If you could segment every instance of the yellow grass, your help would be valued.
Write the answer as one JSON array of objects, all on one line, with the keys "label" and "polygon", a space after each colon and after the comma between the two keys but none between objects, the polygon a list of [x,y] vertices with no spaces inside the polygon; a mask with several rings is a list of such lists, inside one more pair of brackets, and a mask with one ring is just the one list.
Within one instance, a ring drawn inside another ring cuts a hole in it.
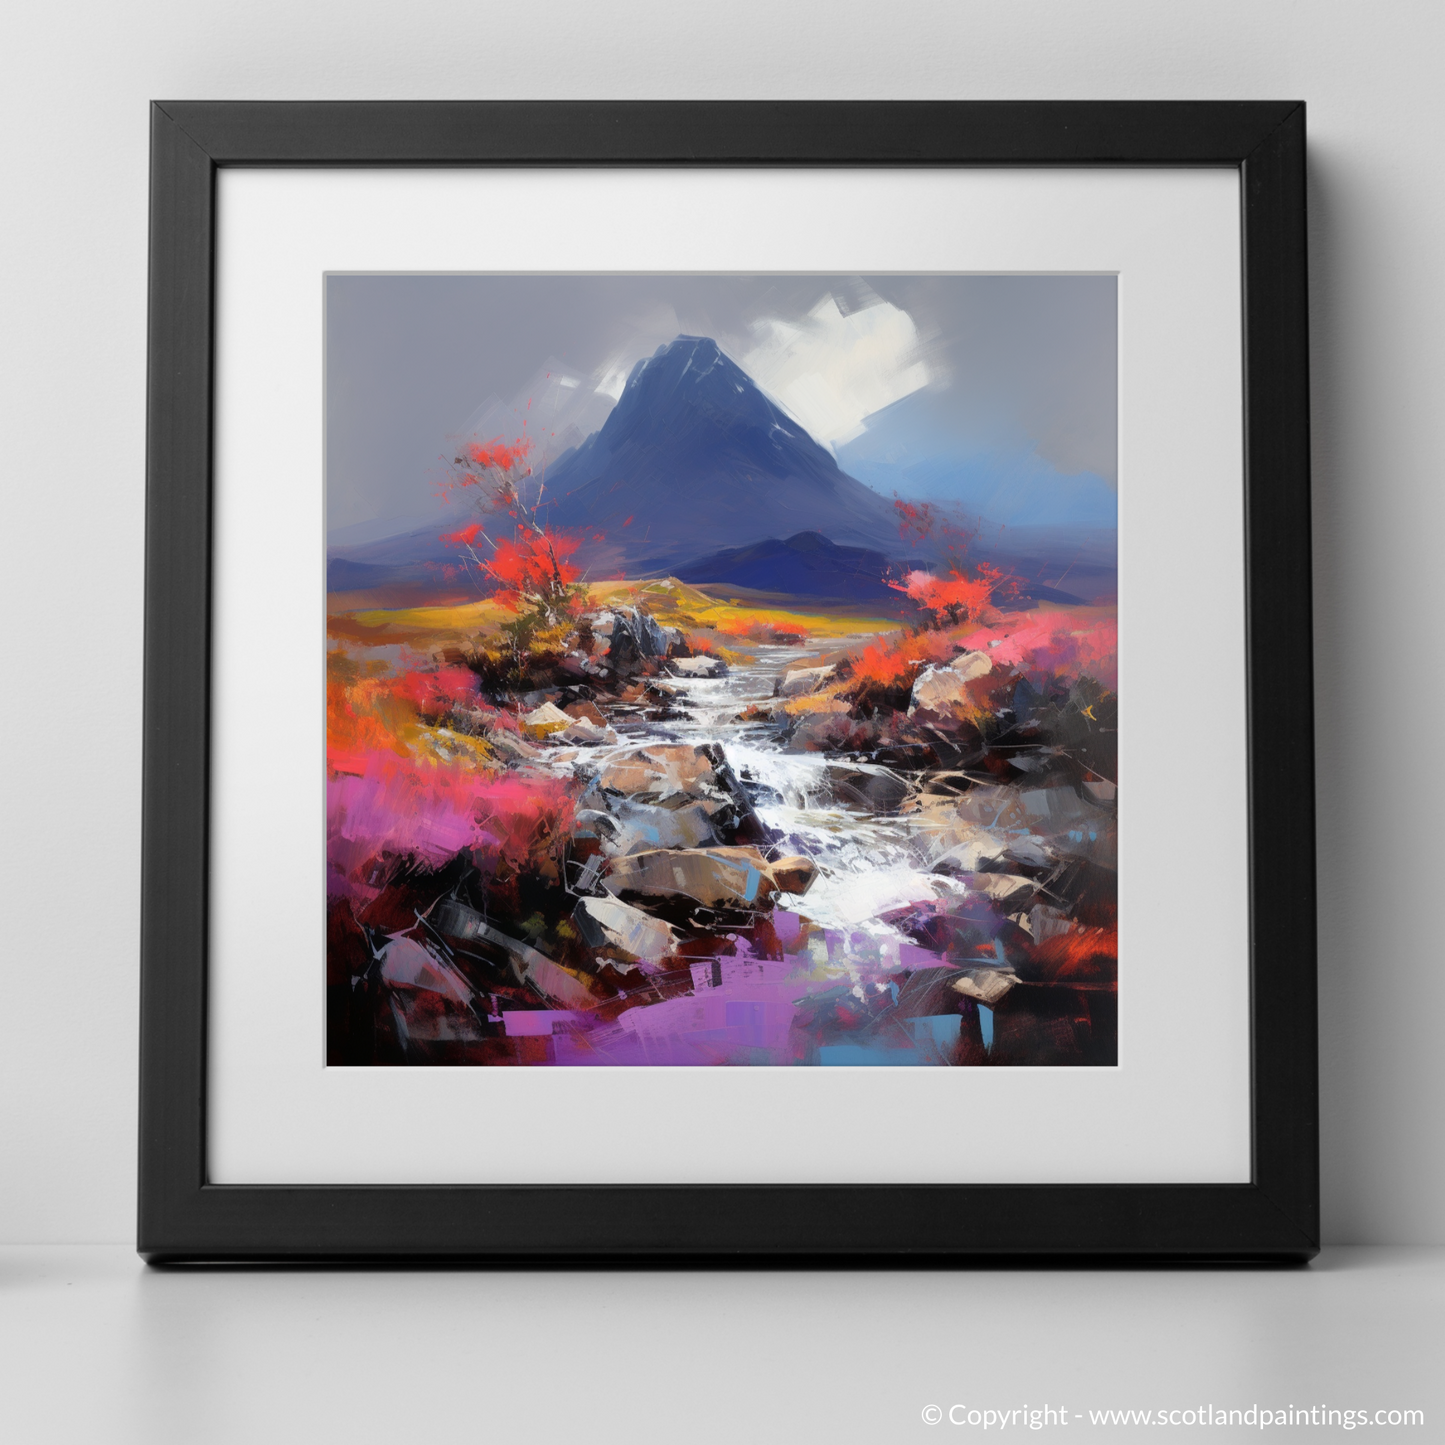
[{"label": "yellow grass", "polygon": [[841,611],[802,611],[789,598],[773,594],[737,592],[722,588],[700,589],[669,578],[654,582],[607,584],[631,590],[636,601],[645,605],[661,622],[671,625],[719,628],[729,625],[759,625],[821,637],[840,637],[896,630],[900,624],[896,619],[873,617]]},{"label": "yellow grass", "polygon": [[[665,626],[717,631],[725,648],[731,630],[757,626],[819,638],[839,638],[897,630],[898,620],[803,610],[737,596],[719,598],[670,578],[651,581],[611,581],[588,584],[589,606],[596,607],[627,605],[641,606]],[[331,614],[330,629],[333,635],[366,647],[402,643],[427,652],[469,640],[499,636],[501,625],[514,616],[491,600],[456,605],[364,610]]]}]

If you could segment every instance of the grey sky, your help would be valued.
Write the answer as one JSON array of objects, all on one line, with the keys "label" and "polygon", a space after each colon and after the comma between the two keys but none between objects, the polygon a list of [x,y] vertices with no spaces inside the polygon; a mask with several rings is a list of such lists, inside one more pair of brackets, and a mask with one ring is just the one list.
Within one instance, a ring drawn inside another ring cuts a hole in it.
[{"label": "grey sky", "polygon": [[488,398],[513,403],[551,358],[590,385],[617,387],[620,373],[679,333],[711,336],[740,363],[765,335],[785,335],[832,295],[845,317],[882,301],[907,313],[917,334],[917,358],[931,379],[922,393],[933,444],[1033,452],[1062,474],[1092,473],[1113,484],[1116,468],[1116,289],[1114,277],[961,276],[726,276],[646,274],[530,276],[331,276],[327,282],[327,446],[329,530],[392,519],[420,521],[433,506],[441,455]]}]

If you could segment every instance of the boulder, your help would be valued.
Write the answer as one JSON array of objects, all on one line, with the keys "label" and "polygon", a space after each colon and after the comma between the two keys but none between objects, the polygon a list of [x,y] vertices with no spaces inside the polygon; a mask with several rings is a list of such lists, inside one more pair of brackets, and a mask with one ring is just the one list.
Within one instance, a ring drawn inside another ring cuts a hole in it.
[{"label": "boulder", "polygon": [[1052,907],[1042,904],[1036,904],[1029,910],[1028,917],[1029,923],[1028,930],[1036,943],[1042,943],[1052,938],[1069,936],[1080,928],[1068,915]]},{"label": "boulder", "polygon": [[725,662],[721,659],[709,656],[697,656],[688,658],[675,657],[670,660],[668,665],[674,675],[686,678],[716,678],[726,675],[728,670]]},{"label": "boulder", "polygon": [[959,704],[967,704],[967,683],[946,667],[929,666],[924,668],[914,682],[907,711],[910,717],[921,711],[947,715]]},{"label": "boulder", "polygon": [[574,922],[585,940],[593,949],[631,964],[655,963],[675,952],[678,936],[669,925],[616,898],[610,897],[594,897],[580,899],[573,915]]},{"label": "boulder", "polygon": [[984,966],[968,969],[952,983],[951,987],[956,992],[988,1007],[992,1008],[1010,992],[1019,982],[1017,975],[1010,969]]},{"label": "boulder", "polygon": [[546,1000],[567,1009],[584,1010],[594,1007],[598,1001],[579,975],[536,953],[534,958],[520,974],[520,981]]},{"label": "boulder", "polygon": [[516,734],[501,728],[494,728],[486,734],[486,743],[496,752],[519,761],[532,761],[542,757],[542,751],[526,742]]},{"label": "boulder", "polygon": [[445,936],[467,942],[485,942],[505,955],[515,978],[545,998],[569,1009],[591,1008],[597,1001],[578,975],[556,963],[534,948],[501,932],[490,924],[481,913],[454,899],[446,899],[436,905],[427,920],[437,931]]},{"label": "boulder", "polygon": [[617,734],[609,727],[596,725],[587,718],[577,718],[555,735],[563,741],[582,746],[614,745],[618,742]]},{"label": "boulder", "polygon": [[475,1004],[473,990],[457,969],[415,940],[403,937],[392,939],[380,953],[380,975],[388,991],[391,1016],[401,1046],[408,1055],[419,1049],[424,1058],[431,1052],[429,1046],[480,1042],[486,1035]]},{"label": "boulder", "polygon": [[565,686],[586,685],[592,677],[588,667],[589,659],[583,652],[573,650],[565,654],[554,663],[551,669],[553,679],[557,684]]},{"label": "boulder", "polygon": [[598,804],[627,822],[626,811],[615,806],[619,796],[632,803],[677,810],[693,802],[709,817],[714,836],[704,836],[700,829],[691,837],[675,837],[674,828],[696,826],[691,823],[680,824],[645,814],[636,821],[661,828],[669,843],[656,846],[699,845],[719,841],[722,833],[740,829],[745,841],[761,841],[768,836],[756,816],[750,797],[729,768],[720,746],[714,743],[700,746],[687,744],[649,744],[609,758],[593,779],[593,791],[600,796]]},{"label": "boulder", "polygon": [[[609,621],[605,634],[608,638],[607,657],[614,667],[625,667],[647,659],[666,657],[671,642],[666,631],[647,613],[637,608],[621,607],[601,616]],[[600,619],[592,624],[594,637],[602,637]]]},{"label": "boulder", "polygon": [[609,893],[667,897],[684,897],[710,907],[762,907],[774,889],[766,872],[766,862],[756,849],[715,849],[711,850],[654,850],[614,859],[603,884]]},{"label": "boulder", "polygon": [[772,861],[769,865],[769,872],[780,891],[794,895],[805,894],[816,877],[817,869],[812,859],[798,855],[791,855]]},{"label": "boulder", "polygon": [[775,723],[787,718],[786,712],[774,706],[751,703],[735,716],[734,721],[740,723]]},{"label": "boulder", "polygon": [[937,841],[948,845],[931,860],[931,871],[956,875],[977,872],[983,864],[995,864],[1003,860],[1007,852],[1006,841],[988,830],[970,824],[955,824],[940,829]]},{"label": "boulder", "polygon": [[607,727],[607,718],[596,705],[589,701],[582,700],[568,705],[562,709],[567,716],[575,720],[587,720],[599,727]]},{"label": "boulder", "polygon": [[813,693],[825,685],[835,674],[837,668],[833,665],[790,669],[784,674],[778,687],[778,695],[786,698]]},{"label": "boulder", "polygon": [[1028,820],[1011,789],[979,787],[967,796],[971,802],[939,795],[923,795],[909,806],[928,838],[932,871],[953,875],[997,868],[1003,861],[1030,868],[1049,868],[1058,862],[1058,852],[1045,840],[1024,830]]},{"label": "boulder", "polygon": [[920,710],[940,714],[949,714],[957,708],[972,705],[967,689],[970,682],[991,672],[993,664],[986,654],[979,652],[964,652],[947,665],[927,667],[920,673],[913,686],[908,712],[910,716]]},{"label": "boulder", "polygon": [[630,854],[658,849],[703,848],[722,843],[711,816],[702,804],[679,795],[668,801],[681,806],[645,804],[629,799],[610,800],[606,812],[607,824],[599,828],[605,852],[613,856]]},{"label": "boulder", "polygon": [[597,775],[597,785],[606,790],[632,797],[646,797],[656,800],[679,794],[691,797],[727,791],[718,770],[726,767],[718,745],[647,744],[607,763]]},{"label": "boulder", "polygon": [[967,651],[957,655],[948,666],[949,670],[960,677],[966,682],[988,674],[992,671],[992,661],[986,653],[981,651]]},{"label": "boulder", "polygon": [[878,765],[829,763],[826,770],[828,781],[834,797],[844,805],[876,812],[896,811],[912,791],[909,781],[891,770]]},{"label": "boulder", "polygon": [[530,736],[539,739],[568,728],[574,721],[552,702],[544,702],[538,707],[522,716],[520,720],[523,730]]},{"label": "boulder", "polygon": [[802,893],[811,885],[816,869],[809,858],[785,858],[770,864],[755,847],[726,847],[703,850],[656,850],[613,859],[603,885],[609,893],[688,898],[709,907],[756,908],[766,906],[777,892]]},{"label": "boulder", "polygon": [[455,1004],[468,1007],[472,1001],[473,990],[458,970],[413,939],[402,937],[392,939],[380,953],[380,973],[384,981],[394,989],[404,988],[437,994]]},{"label": "boulder", "polygon": [[847,751],[863,751],[877,745],[882,735],[882,728],[875,719],[855,719],[851,717],[849,704],[838,699],[824,701],[822,706],[801,717],[789,738],[788,747],[790,751],[838,752]]}]

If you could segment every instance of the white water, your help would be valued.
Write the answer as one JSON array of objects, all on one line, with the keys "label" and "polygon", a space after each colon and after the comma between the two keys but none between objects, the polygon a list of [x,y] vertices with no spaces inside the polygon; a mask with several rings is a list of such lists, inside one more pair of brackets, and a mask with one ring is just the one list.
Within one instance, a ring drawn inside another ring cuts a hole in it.
[{"label": "white water", "polygon": [[[765,790],[755,809],[764,823],[781,835],[783,851],[806,854],[818,865],[818,876],[794,910],[823,928],[841,934],[839,953],[846,955],[849,936],[860,932],[880,941],[903,936],[877,915],[912,902],[961,895],[966,890],[954,880],[928,872],[931,845],[912,817],[866,811],[838,803],[828,782],[829,756],[817,752],[788,752],[769,723],[736,723],[736,716],[750,704],[771,701],[775,680],[790,668],[809,665],[818,652],[804,647],[757,646],[753,663],[736,666],[722,679],[666,679],[691,716],[655,723],[629,722],[619,725],[632,746],[649,738],[719,743],[736,776]],[[838,639],[841,646],[855,639]]]}]

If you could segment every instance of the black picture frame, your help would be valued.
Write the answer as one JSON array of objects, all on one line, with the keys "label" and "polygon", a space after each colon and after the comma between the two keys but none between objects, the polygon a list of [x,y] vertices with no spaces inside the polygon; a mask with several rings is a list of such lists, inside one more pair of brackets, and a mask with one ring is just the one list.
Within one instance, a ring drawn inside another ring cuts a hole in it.
[{"label": "black picture frame", "polygon": [[[1304,106],[1301,102],[156,102],[151,111],[151,148],[139,1219],[138,1250],[149,1261],[355,1259],[514,1261],[952,1262],[1005,1257],[1304,1262],[1318,1251],[1317,1079]],[[209,1184],[206,1171],[206,1082],[213,315],[217,169],[224,166],[623,166],[1220,166],[1238,169],[1242,190],[1245,486],[1253,1172],[1250,1183],[1213,1185],[1072,1185],[255,1186]]]}]

